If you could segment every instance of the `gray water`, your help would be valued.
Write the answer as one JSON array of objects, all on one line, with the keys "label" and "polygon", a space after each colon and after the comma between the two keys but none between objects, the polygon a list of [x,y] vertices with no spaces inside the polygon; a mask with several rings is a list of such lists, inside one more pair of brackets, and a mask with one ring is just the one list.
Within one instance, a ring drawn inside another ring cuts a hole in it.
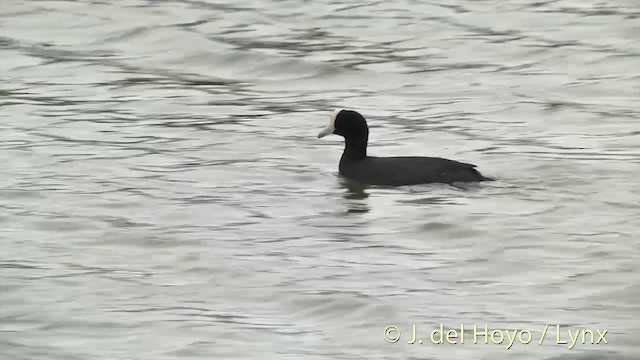
[{"label": "gray water", "polygon": [[[0,16],[0,359],[639,359],[640,277],[640,4],[635,0],[390,1],[386,2],[325,1],[2,1]],[[336,171],[343,145],[340,137],[316,138],[334,108],[353,108],[365,114],[371,126],[370,154],[440,156],[473,163],[496,182],[472,186],[429,185],[394,188],[363,188],[341,178]],[[533,336],[530,344],[473,340],[473,325]],[[464,344],[434,344],[428,335],[442,324],[445,331],[466,325]],[[605,331],[606,342],[566,344],[569,331]],[[393,344],[383,336],[387,326],[397,326],[402,336]],[[414,324],[423,343],[408,344]]]}]

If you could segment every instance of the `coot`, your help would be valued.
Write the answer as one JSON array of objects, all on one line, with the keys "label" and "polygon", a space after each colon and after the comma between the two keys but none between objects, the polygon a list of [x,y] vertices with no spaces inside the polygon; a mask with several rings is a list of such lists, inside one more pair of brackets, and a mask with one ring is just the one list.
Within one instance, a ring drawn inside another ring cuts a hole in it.
[{"label": "coot", "polygon": [[330,117],[330,124],[318,134],[318,139],[333,133],[345,137],[345,148],[339,163],[339,172],[345,177],[358,182],[371,185],[388,185],[395,186],[434,183],[476,182],[493,180],[484,176],[475,169],[475,165],[437,157],[373,157],[367,155],[367,148],[369,131],[366,120],[360,113],[350,110],[339,109],[333,112]]}]

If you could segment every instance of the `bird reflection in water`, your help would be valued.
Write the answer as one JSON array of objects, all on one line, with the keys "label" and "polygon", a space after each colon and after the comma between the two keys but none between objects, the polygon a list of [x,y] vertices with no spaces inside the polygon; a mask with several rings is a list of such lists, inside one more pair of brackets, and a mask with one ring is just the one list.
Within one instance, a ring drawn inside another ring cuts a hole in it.
[{"label": "bird reflection in water", "polygon": [[364,213],[369,211],[370,209],[365,199],[369,198],[369,194],[366,192],[367,186],[363,184],[350,180],[344,177],[340,176],[340,184],[345,190],[343,194],[344,199],[347,200],[347,207],[348,205],[347,213]]}]

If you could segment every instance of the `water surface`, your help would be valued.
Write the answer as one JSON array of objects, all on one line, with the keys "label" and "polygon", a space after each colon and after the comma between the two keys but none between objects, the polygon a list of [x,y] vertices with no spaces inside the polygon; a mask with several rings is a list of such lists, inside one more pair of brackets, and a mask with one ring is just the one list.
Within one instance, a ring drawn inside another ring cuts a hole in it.
[{"label": "water surface", "polygon": [[[640,66],[640,5],[635,1],[411,1],[382,2],[330,1],[8,1],[0,9],[0,239],[0,357],[8,359],[591,359],[634,359],[638,357],[640,219]],[[359,110],[370,120],[370,154],[441,156],[475,164],[497,182],[461,188],[442,185],[363,189],[338,177],[337,166],[343,145],[339,136],[315,139],[332,110],[341,106]],[[471,329],[462,345],[433,345],[427,335],[440,326],[457,329],[460,325],[531,331],[531,344],[473,344]],[[558,345],[553,327],[542,345],[537,344],[546,324],[567,330],[607,330],[607,344]],[[402,330],[402,339],[392,345],[384,341],[383,330],[392,324]],[[407,345],[413,323],[426,342]]]}]

